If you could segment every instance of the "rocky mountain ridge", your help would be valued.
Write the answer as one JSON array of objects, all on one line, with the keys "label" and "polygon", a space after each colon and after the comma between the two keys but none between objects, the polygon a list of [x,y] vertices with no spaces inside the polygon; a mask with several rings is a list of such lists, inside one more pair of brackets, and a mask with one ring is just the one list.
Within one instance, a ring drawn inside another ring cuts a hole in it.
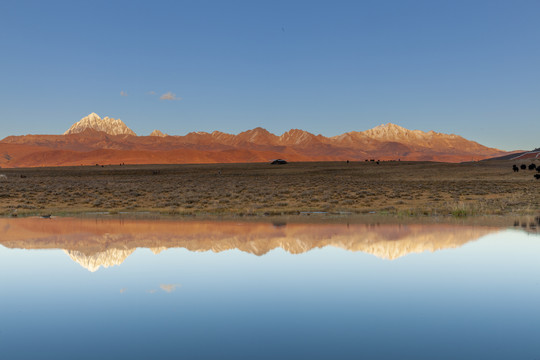
[{"label": "rocky mountain ridge", "polygon": [[152,131],[149,136],[164,137],[169,135],[165,134],[162,132],[156,129]]},{"label": "rocky mountain ridge", "polygon": [[95,113],[92,113],[87,116],[82,118],[82,119],[71,126],[63,135],[66,135],[80,133],[88,129],[105,132],[110,135],[129,135],[136,136],[135,132],[129,128],[127,126],[122,120],[105,117],[102,120],[101,117]]},{"label": "rocky mountain ridge", "polygon": [[509,154],[497,149],[487,147],[454,134],[444,134],[431,131],[409,130],[391,123],[381,125],[366,131],[354,131],[331,137],[316,135],[300,129],[292,129],[278,136],[260,127],[245,131],[235,135],[219,131],[207,132],[192,132],[182,136],[169,136],[156,129],[148,136],[138,136],[121,121],[106,117],[102,119],[93,112],[73,125],[64,135],[38,135],[10,136],[0,141],[0,167],[66,166],[104,164],[148,164],[264,162],[277,158],[284,158],[290,161],[362,161],[366,159],[458,162],[485,159]]}]

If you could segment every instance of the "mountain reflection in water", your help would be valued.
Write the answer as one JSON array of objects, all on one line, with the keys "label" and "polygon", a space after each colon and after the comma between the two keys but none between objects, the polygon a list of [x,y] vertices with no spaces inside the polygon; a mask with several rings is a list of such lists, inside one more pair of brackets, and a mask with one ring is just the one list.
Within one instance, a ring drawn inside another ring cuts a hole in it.
[{"label": "mountain reflection in water", "polygon": [[138,248],[148,248],[156,254],[170,248],[184,248],[191,251],[207,251],[220,252],[234,249],[260,256],[274,249],[280,248],[292,254],[301,254],[316,248],[333,247],[355,252],[359,251],[371,254],[383,259],[393,260],[411,253],[432,252],[443,249],[456,248],[489,234],[500,231],[501,227],[487,227],[441,224],[307,224],[296,223],[277,225],[263,222],[199,221],[175,221],[159,220],[60,218],[53,219],[21,218],[17,219],[0,219],[0,244],[8,248],[33,249],[63,249],[71,259],[93,272],[100,268],[119,265]]},{"label": "mountain reflection in water", "polygon": [[[540,314],[537,307],[540,300],[540,236],[530,228],[531,218],[512,226],[514,219],[500,218],[455,220],[456,224],[388,224],[391,218],[371,218],[380,224],[362,224],[368,218],[353,218],[348,225],[335,218],[310,216],[271,223],[259,219],[246,222],[175,219],[148,220],[108,218],[0,219],[0,359],[22,359],[81,359],[311,359],[333,359],[498,360],[539,358]],[[489,224],[494,226],[463,225],[467,222]]]}]

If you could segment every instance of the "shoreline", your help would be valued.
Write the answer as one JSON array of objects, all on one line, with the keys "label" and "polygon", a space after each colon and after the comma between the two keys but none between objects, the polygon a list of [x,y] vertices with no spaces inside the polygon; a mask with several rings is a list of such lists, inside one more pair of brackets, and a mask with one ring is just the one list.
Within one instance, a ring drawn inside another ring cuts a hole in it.
[{"label": "shoreline", "polygon": [[110,213],[103,211],[99,212],[67,213],[60,215],[48,215],[30,214],[14,217],[0,215],[0,219],[27,219],[31,218],[47,220],[62,219],[126,220],[138,220],[162,222],[207,222],[211,223],[220,222],[261,223],[271,223],[277,226],[289,224],[370,224],[439,224],[514,227],[521,226],[526,228],[530,225],[532,229],[540,231],[540,213],[527,215],[519,214],[491,215],[480,215],[461,217],[457,217],[449,215],[443,216],[439,215],[433,216],[401,216],[393,214],[329,214],[275,215],[254,215],[246,216],[199,214],[186,216],[165,214],[154,212],[130,212]]},{"label": "shoreline", "polygon": [[381,164],[332,162],[314,163],[292,163],[285,165],[252,164],[170,165],[152,166],[148,165],[96,168],[60,168],[2,169],[7,177],[0,184],[0,216],[80,216],[86,214],[99,214],[128,216],[140,214],[151,216],[213,218],[265,218],[278,216],[303,217],[323,215],[329,217],[362,217],[372,215],[399,218],[472,218],[486,216],[500,216],[519,217],[540,215],[540,181],[534,179],[529,171],[512,172],[512,162],[494,161],[462,164],[414,162],[386,163]]}]

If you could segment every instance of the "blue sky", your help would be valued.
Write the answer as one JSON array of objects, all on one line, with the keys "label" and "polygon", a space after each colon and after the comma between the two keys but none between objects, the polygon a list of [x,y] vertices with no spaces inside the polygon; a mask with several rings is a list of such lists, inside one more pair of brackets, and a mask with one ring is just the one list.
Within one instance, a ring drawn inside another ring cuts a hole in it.
[{"label": "blue sky", "polygon": [[[407,128],[458,134],[486,145],[507,150],[539,148],[540,89],[540,1],[432,1],[272,1],[46,1],[0,1],[0,138],[14,134],[58,134],[90,112],[121,119],[139,135],[146,135],[156,128],[169,134],[182,135],[192,131],[221,131],[236,133],[259,126],[278,134],[296,128],[331,136],[354,130],[366,130],[382,123],[392,122]],[[176,94],[176,100],[159,99],[166,93]]]}]

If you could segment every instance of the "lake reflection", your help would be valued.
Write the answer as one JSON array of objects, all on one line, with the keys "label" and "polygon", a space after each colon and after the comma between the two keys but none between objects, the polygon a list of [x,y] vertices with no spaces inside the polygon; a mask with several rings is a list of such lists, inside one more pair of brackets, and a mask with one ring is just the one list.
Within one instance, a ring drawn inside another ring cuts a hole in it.
[{"label": "lake reflection", "polygon": [[0,219],[0,304],[0,359],[103,359],[134,358],[241,359],[540,359],[540,261],[540,236],[507,228],[427,224],[316,224],[244,222],[163,221],[116,219],[27,219]]},{"label": "lake reflection", "polygon": [[333,247],[355,252],[359,251],[372,254],[380,258],[392,260],[413,253],[459,247],[466,243],[501,229],[496,227],[480,227],[431,224],[427,225],[377,224],[321,224],[245,222],[171,221],[120,219],[83,219],[69,218],[49,219],[28,218],[24,219],[0,219],[0,235],[2,245],[9,248],[40,249],[62,249],[76,262],[91,271],[104,267],[119,265],[138,248],[148,248],[155,254],[171,248],[183,248],[193,251],[209,251],[218,252],[235,249],[260,256],[278,247],[292,254],[300,254],[316,248]]}]

